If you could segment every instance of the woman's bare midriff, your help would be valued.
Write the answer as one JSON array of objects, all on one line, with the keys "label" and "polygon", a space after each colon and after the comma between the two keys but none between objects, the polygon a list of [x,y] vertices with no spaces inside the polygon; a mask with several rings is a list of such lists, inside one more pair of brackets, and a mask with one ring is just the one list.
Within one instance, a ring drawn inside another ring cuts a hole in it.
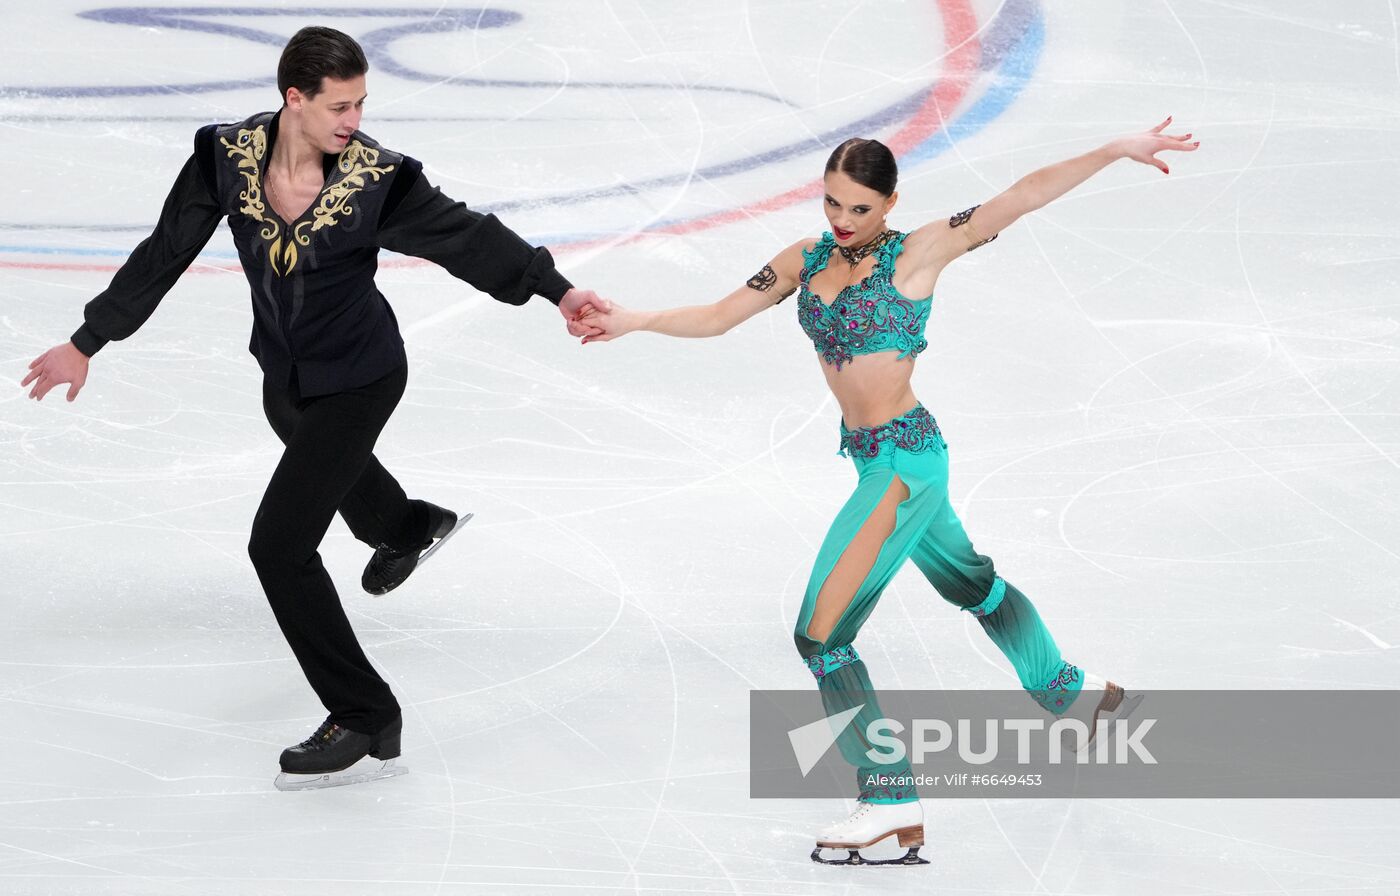
[{"label": "woman's bare midriff", "polygon": [[839,370],[817,358],[829,386],[841,409],[844,423],[850,429],[880,425],[907,412],[918,403],[910,384],[915,363],[911,356],[900,360],[895,350],[856,356]]}]

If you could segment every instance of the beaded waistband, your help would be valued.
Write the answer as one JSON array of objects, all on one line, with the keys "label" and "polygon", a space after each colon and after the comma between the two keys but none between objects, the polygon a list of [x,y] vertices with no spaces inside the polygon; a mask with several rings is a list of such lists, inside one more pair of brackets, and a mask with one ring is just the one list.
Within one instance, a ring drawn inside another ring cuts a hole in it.
[{"label": "beaded waistband", "polygon": [[904,414],[878,426],[849,430],[842,422],[839,454],[844,457],[853,456],[867,458],[877,457],[886,443],[898,449],[916,453],[946,447],[935,419],[920,403]]}]

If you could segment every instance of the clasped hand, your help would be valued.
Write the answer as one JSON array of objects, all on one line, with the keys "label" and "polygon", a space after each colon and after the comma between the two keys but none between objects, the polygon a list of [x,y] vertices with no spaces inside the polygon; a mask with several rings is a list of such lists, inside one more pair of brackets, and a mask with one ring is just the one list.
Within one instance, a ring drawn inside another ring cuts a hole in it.
[{"label": "clasped hand", "polygon": [[569,291],[559,305],[560,311],[565,317],[568,331],[571,335],[580,337],[583,344],[594,342],[606,342],[635,328],[628,325],[630,313],[609,300],[604,299],[591,290],[575,289]]}]

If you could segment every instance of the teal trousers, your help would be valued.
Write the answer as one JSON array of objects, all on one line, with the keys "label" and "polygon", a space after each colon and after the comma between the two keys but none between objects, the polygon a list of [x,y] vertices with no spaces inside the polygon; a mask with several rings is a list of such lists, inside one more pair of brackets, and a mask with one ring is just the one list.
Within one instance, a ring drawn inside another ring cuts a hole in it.
[{"label": "teal trousers", "polygon": [[[870,802],[904,802],[918,799],[913,783],[880,783],[878,779],[901,781],[912,777],[907,764],[881,764],[871,759],[865,733],[869,723],[883,716],[867,670],[853,643],[886,587],[907,560],[912,559],[942,599],[976,616],[985,632],[1011,663],[1023,688],[1045,709],[1058,716],[1070,707],[1083,685],[1083,672],[1062,658],[1056,643],[1029,599],[997,574],[992,559],[976,552],[951,504],[948,489],[948,448],[932,416],[921,405],[881,426],[849,430],[842,424],[841,452],[853,460],[858,476],[855,489],[834,520],[818,552],[793,635],[798,651],[816,678],[828,717],[864,705],[836,740],[843,757],[856,768],[860,799]],[[896,508],[893,530],[883,542],[866,576],[853,595],[828,595],[850,601],[825,641],[809,637],[809,626],[825,581],[896,480],[901,480],[909,495]]]}]

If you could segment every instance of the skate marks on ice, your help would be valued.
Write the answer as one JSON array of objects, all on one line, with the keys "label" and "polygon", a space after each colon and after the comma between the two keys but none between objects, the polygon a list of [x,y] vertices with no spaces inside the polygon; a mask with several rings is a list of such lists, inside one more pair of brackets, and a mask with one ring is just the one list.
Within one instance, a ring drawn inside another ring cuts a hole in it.
[{"label": "skate marks on ice", "polygon": [[273,782],[277,790],[287,792],[324,789],[334,787],[366,783],[401,776],[409,773],[407,767],[398,765],[396,759],[381,760],[366,756],[348,768],[339,771],[313,774],[279,773]]},{"label": "skate marks on ice", "polygon": [[[4,892],[287,893],[357,873],[341,892],[456,891],[928,892],[930,874],[849,874],[800,861],[824,806],[746,802],[743,714],[726,706],[747,685],[799,684],[786,642],[792,610],[787,567],[805,569],[843,482],[813,431],[833,418],[780,316],[693,345],[621,343],[605,358],[542,351],[539,308],[499,309],[412,268],[389,270],[387,295],[406,325],[427,320],[449,296],[490,319],[453,318],[410,337],[416,384],[384,449],[419,469],[425,488],[489,489],[485,555],[471,588],[506,596],[472,605],[456,573],[407,601],[358,603],[376,652],[412,699],[435,700],[425,722],[442,752],[416,751],[412,779],[285,800],[265,776],[286,725],[310,709],[282,693],[292,668],[241,558],[271,442],[252,402],[251,364],[223,318],[247,313],[239,274],[190,275],[134,342],[103,362],[119,380],[41,417],[7,415],[7,500],[15,619],[2,642],[11,728]],[[1151,686],[1197,670],[1213,684],[1285,688],[1387,682],[1387,654],[1335,621],[1339,617],[1397,644],[1395,597],[1369,587],[1397,569],[1386,552],[1388,481],[1350,453],[1355,438],[1279,353],[1288,347],[1325,397],[1382,447],[1394,417],[1380,392],[1399,368],[1388,344],[1395,209],[1370,194],[1396,132],[1394,40],[1338,33],[1338,22],[1391,36],[1388,5],[1322,14],[1294,1],[1263,6],[1049,7],[1043,62],[1027,102],[931,164],[902,164],[902,223],[959,196],[982,197],[1056,151],[1123,121],[1137,105],[1184,102],[1230,136],[1220,162],[1143,187],[1126,173],[1043,211],[995,257],[968,256],[945,281],[937,365],[920,367],[914,386],[961,433],[955,485],[986,548],[1058,604],[1066,641],[1090,650],[1111,612],[1127,641],[1103,645],[1102,663]],[[1221,890],[1400,889],[1382,856],[1398,822],[1382,801],[1086,801],[1007,804],[994,800],[944,809],[957,851],[940,850],[939,891],[1178,894],[1212,880]],[[379,124],[368,131],[433,160],[465,192],[493,204],[612,189],[775,153],[753,108],[670,101],[589,103],[586,91],[526,113],[487,89],[470,97],[523,131],[460,122]],[[737,76],[814,105],[797,126],[825,134],[860,116],[840,96],[869,88],[855,69],[880,66],[882,107],[915,90],[904,40],[928,46],[913,4],[890,4],[884,59],[855,60],[808,23],[841,20],[844,8],[746,4],[739,14],[624,3],[607,31],[533,1],[532,41],[552,40],[576,69],[605,53],[640,76],[663,65],[701,81],[712,59],[746,67],[745,29],[712,35],[708,23],[746,22],[772,53]],[[83,228],[145,218],[188,153],[186,126],[162,128],[156,116],[176,111],[208,121],[271,97],[261,87],[168,107],[119,97],[97,110],[151,122],[107,128],[11,127],[7,159],[30,174],[10,185],[8,208]],[[796,239],[821,211],[802,207],[635,249],[604,256],[621,301],[665,278],[696,302],[722,280],[749,276],[747,248]],[[536,233],[635,229],[660,211],[700,215],[806,181],[817,154],[744,170],[727,198],[717,176],[687,178],[687,189],[512,211],[508,225]],[[997,672],[946,624],[917,578],[903,579],[871,624],[892,685],[986,685]],[[5,253],[34,270],[11,269],[10,357],[26,356],[113,273],[76,269],[132,248],[98,232],[51,239],[70,254]],[[34,42],[11,59],[68,56],[75,80],[118,86],[264,73],[245,56],[271,46],[194,44],[206,60],[167,53],[154,79],[116,45],[84,58],[72,24],[16,11]],[[506,735],[532,744],[577,746],[570,773],[536,775],[517,797],[481,804],[481,792],[533,764],[481,759]],[[249,771],[263,800],[200,795],[190,736]],[[371,74],[396,115],[452,114],[460,98]],[[593,436],[588,465],[541,479],[546,463],[574,455],[510,449],[480,423],[532,444],[573,446],[563,427]],[[482,76],[550,61],[546,52],[483,43]],[[475,174],[498,143],[518,147],[532,178]],[[394,44],[395,60],[432,72],[443,49],[424,35]],[[65,756],[62,781],[53,781],[53,744],[89,737],[98,724],[111,745]],[[482,687],[544,707],[523,717],[483,710]],[[626,688],[630,712],[586,710],[579,693],[611,689]],[[588,579],[601,543],[620,573],[605,599]],[[337,525],[332,574],[349,578],[360,549]],[[385,825],[381,798],[424,809],[423,824]],[[171,158],[157,175],[126,162],[156,141]],[[515,568],[527,533],[544,559],[527,579]],[[1239,270],[1245,261],[1268,322],[1261,330]],[[123,149],[65,164],[80,145]],[[163,571],[124,558],[139,552],[170,558]],[[456,662],[473,664],[481,680],[459,684]],[[1178,234],[1184,206],[1205,216]],[[1185,408],[1134,380],[1148,375]],[[602,385],[590,407],[574,383]],[[151,463],[166,485],[135,479]],[[565,113],[622,120],[580,125]],[[551,178],[567,153],[575,176]],[[1133,579],[1094,574],[1090,560]],[[9,83],[40,81],[39,65]]]}]

